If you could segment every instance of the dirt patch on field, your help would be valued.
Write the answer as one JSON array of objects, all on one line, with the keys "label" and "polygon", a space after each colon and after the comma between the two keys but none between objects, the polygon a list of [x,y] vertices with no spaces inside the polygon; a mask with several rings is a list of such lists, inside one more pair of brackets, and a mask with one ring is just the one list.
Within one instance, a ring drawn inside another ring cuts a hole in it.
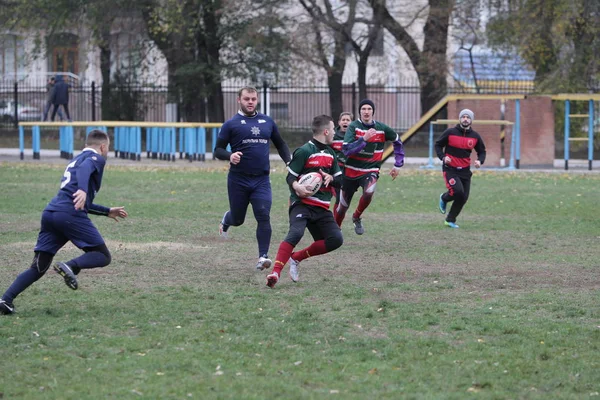
[{"label": "dirt patch on field", "polygon": [[21,233],[33,231],[40,229],[40,221],[34,223],[32,222],[0,222],[0,232],[5,234],[10,233]]},{"label": "dirt patch on field", "polygon": [[124,242],[107,240],[106,243],[109,248],[115,248],[127,250],[139,250],[158,251],[165,250],[163,251],[192,252],[214,249],[216,247],[212,246],[184,243],[174,242],[166,242],[162,241],[138,243],[128,242]]},{"label": "dirt patch on field", "polygon": [[[301,282],[323,282],[323,286],[352,285],[367,291],[371,300],[411,303],[420,301],[423,295],[442,301],[460,295],[476,295],[481,299],[501,293],[521,292],[534,289],[563,290],[571,291],[600,289],[600,276],[597,272],[600,249],[596,238],[564,237],[557,238],[550,233],[525,231],[498,231],[482,233],[476,227],[492,222],[494,217],[466,218],[466,226],[456,231],[438,227],[442,218],[437,214],[397,214],[390,212],[365,214],[366,235],[357,236],[348,220],[343,227],[345,244],[334,252],[305,260],[300,264]],[[263,288],[265,272],[256,271],[256,244],[252,225],[247,232],[237,230],[233,239],[224,240],[213,234],[192,233],[168,240],[141,242],[106,240],[114,261],[108,268],[90,270],[88,276],[103,275],[130,282],[133,287],[202,285],[223,286],[225,291],[229,282],[245,283]],[[11,243],[0,245],[6,267],[5,272],[11,276],[29,264],[34,245],[33,241]],[[69,244],[59,252],[57,259],[67,260],[81,254],[80,250]],[[281,283],[292,294],[298,293],[305,286],[290,284],[285,266]],[[403,229],[407,221],[420,221],[422,229]],[[276,256],[278,240],[274,235],[271,246],[271,257]],[[3,231],[16,229],[18,224],[4,223],[0,226]],[[308,233],[297,248],[303,248],[311,243]],[[392,237],[385,226],[398,226]],[[31,223],[21,229],[27,231],[39,228]],[[586,252],[577,251],[584,245]]]}]

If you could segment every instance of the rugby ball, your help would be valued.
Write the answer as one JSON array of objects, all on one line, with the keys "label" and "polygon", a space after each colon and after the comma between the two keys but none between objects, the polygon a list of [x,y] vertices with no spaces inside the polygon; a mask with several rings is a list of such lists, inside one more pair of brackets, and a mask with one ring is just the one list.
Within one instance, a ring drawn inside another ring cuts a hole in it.
[{"label": "rugby ball", "polygon": [[298,181],[302,186],[308,185],[312,195],[314,195],[320,188],[323,182],[323,179],[321,174],[317,172],[312,172],[301,176]]}]

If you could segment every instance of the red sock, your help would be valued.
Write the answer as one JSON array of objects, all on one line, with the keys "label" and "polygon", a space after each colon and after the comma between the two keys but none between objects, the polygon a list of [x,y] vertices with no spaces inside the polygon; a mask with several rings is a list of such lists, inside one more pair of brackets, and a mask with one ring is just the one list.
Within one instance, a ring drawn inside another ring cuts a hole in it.
[{"label": "red sock", "polygon": [[347,209],[345,208],[342,210],[341,210],[339,210],[343,212],[338,212],[338,207],[340,208],[341,209],[342,207],[341,205],[337,205],[339,206],[334,208],[334,212],[333,213],[335,222],[337,223],[340,228],[345,217]]},{"label": "red sock", "polygon": [[294,248],[290,243],[283,241],[280,245],[275,260],[273,272],[276,272],[280,277],[281,271],[290,258]]},{"label": "red sock", "polygon": [[291,254],[291,258],[299,262],[310,257],[327,253],[327,251],[324,240],[320,240],[314,242],[306,248],[298,251]]},{"label": "red sock", "polygon": [[372,199],[372,196],[367,196],[363,195],[360,199],[357,207],[354,213],[353,214],[353,218],[360,218],[365,209],[368,207]]}]

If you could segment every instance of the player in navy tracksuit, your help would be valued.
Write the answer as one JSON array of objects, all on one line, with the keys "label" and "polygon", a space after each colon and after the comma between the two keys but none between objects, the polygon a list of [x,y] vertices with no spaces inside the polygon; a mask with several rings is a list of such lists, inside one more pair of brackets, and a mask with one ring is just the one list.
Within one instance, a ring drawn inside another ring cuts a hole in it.
[{"label": "player in navy tracksuit", "polygon": [[87,214],[105,215],[118,221],[118,217],[125,218],[127,214],[123,207],[108,208],[94,203],[94,199],[100,188],[110,143],[108,135],[104,131],[94,130],[89,133],[85,149],[68,164],[63,175],[58,193],[44,209],[41,219],[41,227],[34,251],[35,255],[30,268],[20,274],[4,294],[0,302],[0,314],[12,314],[14,310],[13,299],[44,275],[49,268],[56,253],[69,241],[86,253],[67,262],[59,262],[54,265],[54,270],[63,277],[67,286],[74,290],[78,287],[76,276],[81,269],[103,267],[111,263],[111,255],[100,233],[89,218]]},{"label": "player in navy tracksuit", "polygon": [[435,143],[435,148],[437,155],[443,163],[443,174],[448,191],[440,195],[439,204],[440,213],[446,214],[446,206],[448,202],[453,202],[445,221],[445,225],[452,228],[457,228],[456,219],[469,197],[472,172],[470,168],[472,149],[477,152],[477,160],[473,163],[477,169],[484,163],[486,156],[486,148],[481,136],[471,128],[475,113],[468,109],[463,109],[459,115],[459,123],[454,127],[447,129]]},{"label": "player in navy tracksuit", "polygon": [[[269,154],[270,140],[275,145],[282,160],[287,164],[291,160],[290,150],[282,138],[274,121],[269,117],[256,111],[258,100],[257,89],[250,87],[243,87],[238,94],[239,112],[229,120],[224,123],[219,133],[214,151],[216,158],[230,161],[230,168],[228,176],[228,194],[230,208],[224,215],[219,227],[220,236],[227,237],[227,232],[230,226],[239,226],[244,223],[248,206],[252,204],[253,212],[257,223],[256,236],[258,243],[258,261],[255,269],[262,270],[270,267],[272,262],[268,257],[270,243],[272,231],[270,221],[270,212],[272,201],[272,196],[269,176],[270,170]],[[231,145],[231,153],[226,149],[227,145]]]}]

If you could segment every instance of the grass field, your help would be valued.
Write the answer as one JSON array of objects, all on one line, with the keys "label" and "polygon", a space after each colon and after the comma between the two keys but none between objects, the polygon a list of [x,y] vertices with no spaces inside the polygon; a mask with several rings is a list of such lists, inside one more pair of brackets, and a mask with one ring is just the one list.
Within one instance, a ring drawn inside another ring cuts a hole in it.
[{"label": "grass field", "polygon": [[[226,173],[221,163],[214,168],[128,168],[109,164],[97,202],[108,206],[125,205],[131,217],[119,223],[92,215],[113,254],[113,264],[103,269],[81,272],[78,291],[69,290],[57,274],[49,273],[15,300],[18,314],[0,317],[0,398],[9,399],[324,399],[571,399],[600,398],[600,175],[475,172],[470,200],[459,219],[460,230],[444,228],[436,203],[443,186],[441,173],[406,169],[395,182],[382,174],[374,201],[363,217],[367,234],[358,237],[348,222],[342,227],[346,243],[336,252],[300,263],[301,281],[295,284],[284,274],[275,289],[265,288],[265,273],[253,270],[256,261],[255,222],[250,211],[244,226],[230,229],[230,241],[217,238],[218,221],[227,208]],[[30,264],[42,209],[55,193],[64,167],[45,165],[1,163],[2,200],[0,204],[0,292]],[[273,193],[271,257],[287,231],[287,190],[282,169],[272,174]],[[69,244],[55,259],[66,261],[80,252]],[[300,246],[310,243],[308,233]]]}]

